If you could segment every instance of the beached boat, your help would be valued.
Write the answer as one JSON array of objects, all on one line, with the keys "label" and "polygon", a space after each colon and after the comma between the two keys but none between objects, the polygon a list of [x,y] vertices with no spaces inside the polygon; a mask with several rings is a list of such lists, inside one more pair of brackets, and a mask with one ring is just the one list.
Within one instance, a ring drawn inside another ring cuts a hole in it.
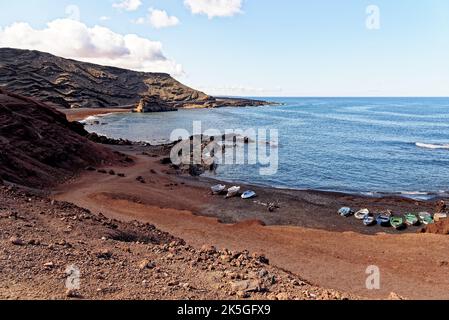
[{"label": "beached boat", "polygon": [[229,198],[237,196],[240,191],[241,187],[237,186],[235,186],[230,188],[229,187],[226,198]]},{"label": "beached boat", "polygon": [[448,215],[447,213],[435,213],[434,216],[434,221],[437,222],[441,221],[442,220],[447,219]]},{"label": "beached boat", "polygon": [[401,229],[405,227],[404,218],[396,216],[394,216],[390,218],[390,223],[392,227],[398,230],[399,229]]},{"label": "beached boat", "polygon": [[385,227],[389,227],[391,226],[390,221],[391,216],[391,212],[387,211],[388,212],[381,213],[377,216],[376,220],[378,224]]},{"label": "beached boat", "polygon": [[338,212],[341,216],[345,217],[349,217],[350,216],[354,213],[352,209],[348,207],[345,207],[341,208]]},{"label": "beached boat", "polygon": [[431,214],[427,212],[422,212],[418,214],[420,220],[424,225],[428,225],[434,223],[434,220]]},{"label": "beached boat", "polygon": [[219,185],[212,186],[211,189],[212,193],[215,195],[217,195],[223,192],[226,188],[226,186],[224,185],[219,184]]},{"label": "beached boat", "polygon": [[368,214],[369,216],[370,211],[367,209],[362,209],[355,213],[355,218],[359,220],[363,220]]},{"label": "beached boat", "polygon": [[419,218],[415,215],[417,214],[410,213],[406,213],[404,217],[405,217],[405,223],[410,226],[414,226],[419,224]]},{"label": "beached boat", "polygon": [[363,224],[366,226],[372,226],[376,224],[376,220],[374,216],[370,214],[367,214],[363,219]]},{"label": "beached boat", "polygon": [[247,191],[243,193],[241,197],[243,199],[250,199],[255,197],[258,195],[253,191]]}]

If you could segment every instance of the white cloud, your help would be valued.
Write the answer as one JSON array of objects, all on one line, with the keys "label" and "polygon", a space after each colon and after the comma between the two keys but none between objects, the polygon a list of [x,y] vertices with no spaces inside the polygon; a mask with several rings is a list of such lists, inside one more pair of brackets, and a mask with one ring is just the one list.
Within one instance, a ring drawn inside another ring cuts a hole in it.
[{"label": "white cloud", "polygon": [[175,26],[179,24],[179,22],[180,22],[178,18],[174,16],[169,16],[166,11],[162,10],[153,9],[151,7],[150,11],[150,14],[149,19],[152,26],[158,29],[162,28]]},{"label": "white cloud", "polygon": [[123,0],[123,1],[116,3],[113,4],[113,7],[119,9],[123,9],[127,11],[135,11],[142,5],[142,1],[140,0]]},{"label": "white cloud", "polygon": [[175,26],[180,23],[179,19],[175,16],[169,16],[167,12],[163,10],[161,10],[150,8],[149,13],[147,17],[141,17],[131,21],[132,23],[140,25],[150,23],[154,28],[158,29]]},{"label": "white cloud", "polygon": [[90,27],[81,22],[69,19],[58,19],[48,23],[44,29],[34,29],[27,23],[15,23],[0,30],[0,47],[9,47],[36,50],[47,52],[60,56],[98,64],[107,65],[148,72],[166,72],[178,77],[183,74],[182,66],[174,61],[166,58],[163,52],[161,43],[131,34],[124,35],[116,33],[105,27],[98,26]]},{"label": "white cloud", "polygon": [[111,20],[111,18],[107,16],[102,16],[98,19],[101,21],[107,21]]},{"label": "white cloud", "polygon": [[193,14],[203,14],[207,15],[209,19],[216,17],[228,17],[233,16],[236,14],[242,13],[242,6],[243,0],[184,0],[184,4],[190,9]]}]

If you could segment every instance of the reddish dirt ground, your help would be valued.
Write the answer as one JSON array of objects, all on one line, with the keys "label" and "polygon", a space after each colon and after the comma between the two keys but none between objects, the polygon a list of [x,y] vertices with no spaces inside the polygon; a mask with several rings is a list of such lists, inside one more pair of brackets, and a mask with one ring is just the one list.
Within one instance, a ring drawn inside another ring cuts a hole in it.
[{"label": "reddish dirt ground", "polygon": [[[299,191],[272,190],[258,188],[259,201],[279,199],[282,207],[274,213],[270,213],[263,207],[251,201],[245,202],[237,198],[229,200],[209,195],[209,187],[212,182],[208,180],[179,176],[160,164],[160,158],[144,155],[131,148],[126,151],[136,158],[136,165],[125,168],[106,168],[125,174],[124,178],[96,172],[88,172],[58,188],[53,195],[55,199],[67,201],[113,218],[125,221],[136,220],[150,223],[198,248],[206,244],[233,250],[247,250],[264,254],[268,257],[273,265],[301,276],[317,286],[339,290],[367,298],[385,299],[393,292],[409,299],[449,299],[449,280],[446,275],[449,270],[449,237],[441,235],[419,234],[417,229],[401,233],[376,227],[367,232],[354,218],[341,218],[335,213],[342,204],[380,209],[386,207],[393,210],[430,209],[433,204],[395,198],[387,199],[360,198],[344,195]],[[366,290],[366,268],[372,265],[378,266],[381,273],[381,290]],[[136,181],[137,176],[143,176],[145,183]]]}]

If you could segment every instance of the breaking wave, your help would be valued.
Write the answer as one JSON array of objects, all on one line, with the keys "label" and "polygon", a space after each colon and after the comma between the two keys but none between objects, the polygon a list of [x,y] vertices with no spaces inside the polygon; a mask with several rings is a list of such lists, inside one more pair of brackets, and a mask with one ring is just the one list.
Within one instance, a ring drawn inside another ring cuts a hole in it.
[{"label": "breaking wave", "polygon": [[418,147],[422,148],[431,149],[448,149],[449,151],[449,144],[430,144],[417,142],[415,145]]}]

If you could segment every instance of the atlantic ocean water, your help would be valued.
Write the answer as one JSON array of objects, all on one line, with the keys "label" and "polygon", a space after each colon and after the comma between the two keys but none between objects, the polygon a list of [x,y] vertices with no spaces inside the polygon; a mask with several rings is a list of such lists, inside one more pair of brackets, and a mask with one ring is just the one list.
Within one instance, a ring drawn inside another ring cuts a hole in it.
[{"label": "atlantic ocean water", "polygon": [[204,130],[212,128],[225,129],[278,129],[280,142],[275,146],[279,154],[279,168],[276,174],[271,176],[259,175],[259,165],[223,165],[218,168],[217,178],[229,181],[250,183],[282,188],[324,190],[372,195],[399,194],[416,198],[425,198],[449,194],[449,98],[265,98],[282,105],[259,107],[181,110],[177,112],[140,114],[113,114],[101,118],[101,125],[89,125],[87,129],[110,137],[157,143],[168,142],[172,130],[182,128],[192,132],[193,121],[201,121]]}]

